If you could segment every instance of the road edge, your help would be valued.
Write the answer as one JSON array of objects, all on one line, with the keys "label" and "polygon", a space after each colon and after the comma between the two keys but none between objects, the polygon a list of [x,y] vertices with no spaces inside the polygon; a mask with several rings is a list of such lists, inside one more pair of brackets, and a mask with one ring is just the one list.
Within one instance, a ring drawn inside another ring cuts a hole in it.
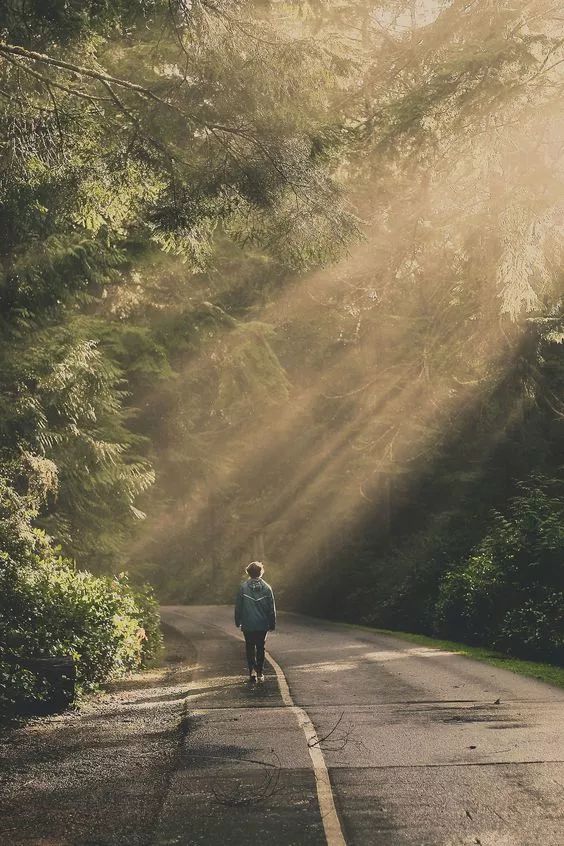
[{"label": "road edge", "polygon": [[486,647],[476,647],[458,642],[436,638],[421,634],[386,629],[364,625],[332,620],[310,615],[303,615],[297,612],[285,611],[283,613],[298,617],[306,617],[334,627],[366,632],[385,636],[439,650],[446,650],[467,658],[481,662],[541,682],[557,689],[564,689],[564,668],[554,664],[526,660],[517,658],[500,653]]}]

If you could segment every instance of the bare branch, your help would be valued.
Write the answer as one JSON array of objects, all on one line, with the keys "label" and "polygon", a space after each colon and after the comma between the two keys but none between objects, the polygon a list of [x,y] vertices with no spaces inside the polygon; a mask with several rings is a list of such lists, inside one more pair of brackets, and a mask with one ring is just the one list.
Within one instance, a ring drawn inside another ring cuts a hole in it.
[{"label": "bare branch", "polygon": [[318,738],[314,741],[308,741],[308,747],[312,748],[319,745],[330,738],[334,733],[342,721],[344,716],[344,712],[342,712],[339,718],[333,727],[326,735],[321,738]]}]

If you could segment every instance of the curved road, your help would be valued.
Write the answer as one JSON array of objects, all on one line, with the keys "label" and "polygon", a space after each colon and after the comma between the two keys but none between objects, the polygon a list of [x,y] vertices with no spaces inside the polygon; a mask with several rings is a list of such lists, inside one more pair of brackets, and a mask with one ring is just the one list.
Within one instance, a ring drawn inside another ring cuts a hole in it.
[{"label": "curved road", "polygon": [[277,631],[266,644],[279,669],[278,678],[268,666],[266,685],[253,688],[244,682],[244,650],[229,607],[163,607],[163,621],[193,641],[197,654],[197,667],[186,689],[183,764],[172,777],[160,821],[159,843],[313,846],[339,843],[339,834],[322,820],[309,740],[328,769],[339,829],[348,846],[450,846],[475,843],[484,846],[560,846],[564,843],[564,691],[454,654],[420,647],[393,638],[294,615],[281,614]]}]

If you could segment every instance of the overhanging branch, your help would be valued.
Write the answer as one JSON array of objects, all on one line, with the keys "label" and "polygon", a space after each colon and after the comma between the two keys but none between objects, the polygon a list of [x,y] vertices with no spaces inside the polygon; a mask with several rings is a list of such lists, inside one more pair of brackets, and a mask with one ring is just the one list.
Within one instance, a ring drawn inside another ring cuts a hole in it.
[{"label": "overhanging branch", "polygon": [[132,91],[169,108],[175,107],[144,86],[113,76],[109,74],[52,57],[48,55],[27,50],[19,46],[0,42],[0,54],[7,56],[15,56],[25,59],[61,69],[80,77],[89,78],[100,82],[112,84]]}]

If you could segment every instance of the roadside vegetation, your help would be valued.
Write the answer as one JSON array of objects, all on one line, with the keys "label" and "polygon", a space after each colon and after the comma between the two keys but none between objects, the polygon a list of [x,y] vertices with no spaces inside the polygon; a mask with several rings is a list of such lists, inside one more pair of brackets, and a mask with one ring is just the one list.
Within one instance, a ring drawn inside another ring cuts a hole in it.
[{"label": "roadside vegetation", "polygon": [[0,490],[0,547],[2,551],[0,571],[0,641],[3,650],[0,656],[0,715],[9,716],[51,699],[52,691],[48,682],[30,671],[8,662],[6,657],[69,656],[76,662],[76,694],[93,690],[97,685],[147,665],[158,656],[161,644],[158,609],[151,590],[131,588],[126,576],[96,576],[86,571],[77,570],[71,561],[62,557],[45,533],[31,524],[37,514],[37,502],[30,496],[17,495],[3,480]]},{"label": "roadside vegetation", "polygon": [[[358,609],[366,623],[462,641],[468,645],[492,647],[508,656],[564,666],[564,608],[562,551],[564,546],[564,504],[559,483],[537,476],[533,481],[519,486],[517,495],[508,502],[503,513],[493,510],[487,515],[479,542],[465,553],[461,538],[456,536],[434,538],[434,545],[427,546],[427,555],[415,541],[412,547],[392,549],[380,566],[392,568],[391,556],[396,555],[399,566],[407,575],[382,595],[372,588],[362,594],[352,592],[347,599],[349,609]],[[476,527],[470,527],[469,542],[475,537]]]}]

